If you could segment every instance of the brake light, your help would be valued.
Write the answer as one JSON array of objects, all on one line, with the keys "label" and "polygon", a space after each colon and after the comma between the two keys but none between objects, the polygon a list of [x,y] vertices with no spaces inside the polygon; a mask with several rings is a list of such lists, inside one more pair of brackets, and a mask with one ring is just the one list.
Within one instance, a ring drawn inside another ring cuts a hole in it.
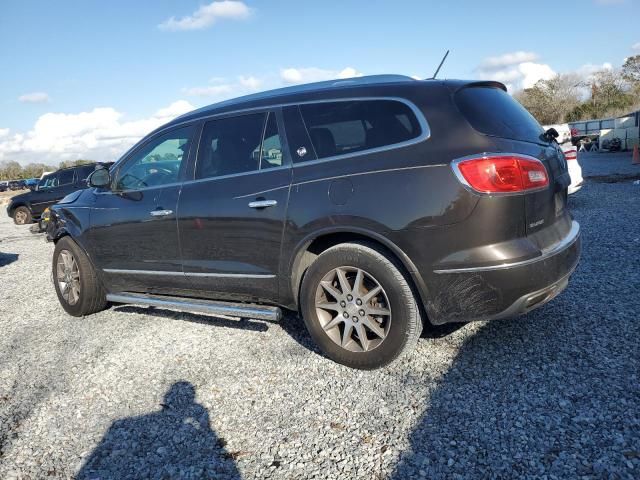
[{"label": "brake light", "polygon": [[577,160],[577,149],[573,148],[575,149],[571,149],[564,152],[565,159],[568,161],[571,160]]},{"label": "brake light", "polygon": [[515,193],[542,188],[548,185],[549,181],[546,169],[542,162],[532,157],[527,157],[519,155],[488,155],[482,157],[466,159],[454,163],[454,168],[458,171],[465,183],[475,190],[481,193]]}]

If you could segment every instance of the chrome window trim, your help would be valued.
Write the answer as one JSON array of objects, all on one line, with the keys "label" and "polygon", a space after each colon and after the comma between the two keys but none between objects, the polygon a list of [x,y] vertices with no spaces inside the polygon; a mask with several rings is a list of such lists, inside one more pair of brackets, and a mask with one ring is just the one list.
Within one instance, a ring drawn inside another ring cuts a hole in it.
[{"label": "chrome window trim", "polygon": [[249,274],[227,273],[209,273],[193,272],[171,271],[139,270],[117,269],[106,268],[102,270],[106,273],[117,274],[148,275],[153,275],[176,276],[199,277],[237,278],[266,279],[271,278],[275,278],[275,275],[269,274]]},{"label": "chrome window trim", "polygon": [[549,248],[541,250],[541,254],[535,257],[525,260],[494,265],[477,267],[442,269],[433,270],[435,274],[458,273],[470,273],[477,272],[492,271],[524,266],[544,260],[559,253],[573,245],[577,241],[580,236],[580,227],[578,221],[572,221],[572,225],[569,232],[560,242]]},{"label": "chrome window trim", "polygon": [[425,117],[416,105],[412,102],[402,97],[386,96],[356,96],[352,97],[346,97],[292,102],[276,103],[255,107],[240,109],[200,116],[162,127],[158,130],[151,133],[154,135],[160,134],[167,130],[195,122],[202,121],[206,121],[263,111],[268,111],[271,109],[310,104],[343,102],[348,101],[366,101],[385,100],[398,101],[408,106],[414,113],[420,125],[423,130],[420,136],[406,142],[402,142],[398,144],[393,144],[394,148],[407,142],[416,143],[415,140],[419,138],[423,140],[430,138],[431,133],[429,125]]},{"label": "chrome window trim", "polygon": [[[481,153],[469,155],[455,159],[451,162],[451,167],[455,175],[466,190],[473,194],[478,196],[489,197],[519,196],[546,190],[551,186],[551,180],[548,169],[540,159],[529,155],[511,152],[483,152]],[[547,185],[533,189],[529,189],[515,192],[485,192],[479,191],[473,188],[462,174],[459,168],[459,164],[467,160],[492,157],[495,156],[499,157],[510,156],[516,156],[540,162],[545,169],[548,181]]]},{"label": "chrome window trim", "polygon": [[[398,149],[420,143],[430,138],[431,134],[429,125],[425,117],[415,104],[403,98],[397,97],[356,97],[345,99],[302,102],[296,104],[298,105],[325,103],[333,103],[341,101],[395,101],[403,104],[409,107],[418,122],[421,131],[419,135],[409,140],[373,148],[361,150],[353,152],[310,160],[297,162],[293,161],[293,168],[300,166],[312,165],[320,163],[329,162],[365,155],[368,155]],[[304,118],[301,111],[301,116],[304,123]]]}]

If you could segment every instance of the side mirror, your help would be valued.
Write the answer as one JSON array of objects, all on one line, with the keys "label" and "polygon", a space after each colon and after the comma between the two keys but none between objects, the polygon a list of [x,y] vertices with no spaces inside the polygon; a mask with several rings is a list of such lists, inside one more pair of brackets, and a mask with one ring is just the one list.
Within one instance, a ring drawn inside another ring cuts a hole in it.
[{"label": "side mirror", "polygon": [[87,180],[88,185],[92,187],[99,188],[108,188],[111,182],[111,178],[108,170],[104,168],[99,168],[90,174]]},{"label": "side mirror", "polygon": [[549,141],[553,141],[559,137],[559,133],[558,132],[555,128],[551,127],[552,128],[547,129],[544,134],[545,138],[549,140]]}]

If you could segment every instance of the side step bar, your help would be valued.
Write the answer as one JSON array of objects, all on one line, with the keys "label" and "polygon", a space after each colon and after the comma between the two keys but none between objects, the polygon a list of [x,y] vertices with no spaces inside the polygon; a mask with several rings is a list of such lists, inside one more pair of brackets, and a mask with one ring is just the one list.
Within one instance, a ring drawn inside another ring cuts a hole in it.
[{"label": "side step bar", "polygon": [[220,302],[198,299],[176,297],[134,293],[122,292],[115,294],[107,294],[106,298],[109,302],[144,306],[148,306],[210,314],[273,321],[280,321],[282,317],[282,310],[278,307],[238,303]]}]

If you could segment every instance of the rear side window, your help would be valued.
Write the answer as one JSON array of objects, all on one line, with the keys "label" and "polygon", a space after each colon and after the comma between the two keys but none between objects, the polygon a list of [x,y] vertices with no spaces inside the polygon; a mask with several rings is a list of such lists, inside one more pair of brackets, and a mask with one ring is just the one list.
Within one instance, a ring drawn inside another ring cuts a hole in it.
[{"label": "rear side window", "polygon": [[401,143],[418,137],[421,133],[420,125],[411,108],[402,102],[390,100],[353,100],[300,105],[300,110],[318,158],[324,158],[352,153]]},{"label": "rear side window", "polygon": [[248,172],[258,170],[260,163],[260,149],[263,130],[265,125],[266,113],[257,113],[220,119],[207,122],[204,127],[200,145],[196,170],[196,178],[201,179]]},{"label": "rear side window", "polygon": [[60,186],[64,185],[71,184],[74,182],[74,170],[64,170],[59,173],[58,184]]},{"label": "rear side window", "polygon": [[535,119],[525,108],[502,89],[493,87],[467,87],[456,93],[455,100],[460,111],[475,130],[487,135],[532,142],[540,142],[543,129]]},{"label": "rear side window", "polygon": [[88,177],[95,169],[95,164],[90,164],[92,165],[83,166],[78,168],[77,170],[77,174],[78,182],[82,182],[86,181]]}]

